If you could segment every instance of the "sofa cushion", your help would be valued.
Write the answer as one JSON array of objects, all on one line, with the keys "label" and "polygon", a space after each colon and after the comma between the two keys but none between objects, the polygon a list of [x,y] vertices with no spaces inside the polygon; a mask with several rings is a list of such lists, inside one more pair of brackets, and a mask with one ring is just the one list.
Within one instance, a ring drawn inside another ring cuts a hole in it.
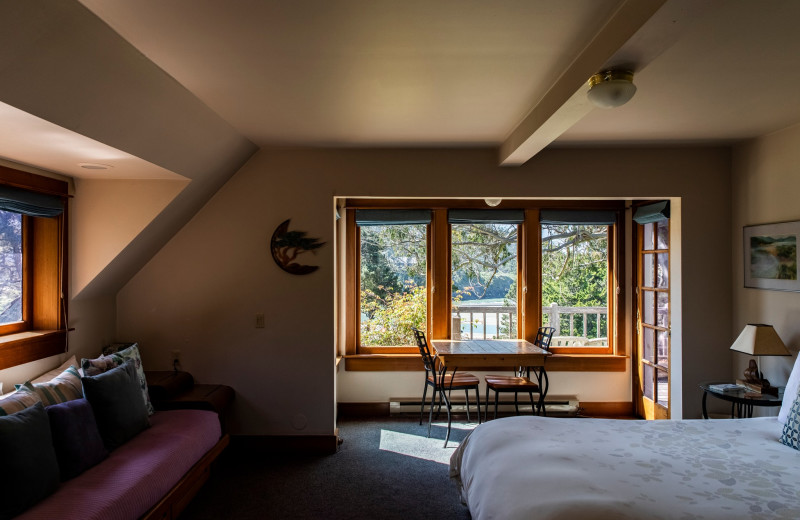
[{"label": "sofa cushion", "polygon": [[164,497],[197,461],[217,443],[220,437],[220,427],[217,415],[213,412],[193,410],[158,411],[152,418],[152,426],[110,454],[103,462],[88,470],[78,477],[63,483],[55,493],[26,512],[16,520],[99,520],[140,518]]},{"label": "sofa cushion", "polygon": [[0,459],[5,477],[2,487],[3,500],[0,500],[0,519],[12,518],[53,493],[59,485],[59,469],[52,442],[48,417],[40,401],[33,405],[11,415],[0,417]]},{"label": "sofa cushion", "polygon": [[23,385],[36,392],[45,406],[49,406],[80,398],[83,396],[81,380],[77,368],[73,366],[70,366],[59,375],[46,382],[37,383],[27,382]]},{"label": "sofa cushion", "polygon": [[86,376],[82,378],[85,397],[91,405],[93,410],[100,434],[107,449],[112,450],[123,444],[149,426],[148,413],[141,395],[134,365],[130,360],[119,366],[96,376]]},{"label": "sofa cushion", "polygon": [[149,415],[153,415],[154,411],[148,390],[146,377],[142,363],[141,356],[138,348],[138,344],[134,343],[129,347],[95,359],[82,359],[81,364],[85,376],[94,376],[121,365],[125,362],[130,360],[134,363],[142,397]]},{"label": "sofa cushion", "polygon": [[24,386],[15,391],[5,395],[0,398],[0,416],[10,415],[15,413],[41,402],[40,397],[33,391],[29,388]]},{"label": "sofa cushion", "polygon": [[92,408],[86,399],[77,399],[47,407],[46,409],[50,424],[53,443],[60,470],[61,480],[65,481],[75,477],[87,469],[102,461],[108,454],[99,432]]}]

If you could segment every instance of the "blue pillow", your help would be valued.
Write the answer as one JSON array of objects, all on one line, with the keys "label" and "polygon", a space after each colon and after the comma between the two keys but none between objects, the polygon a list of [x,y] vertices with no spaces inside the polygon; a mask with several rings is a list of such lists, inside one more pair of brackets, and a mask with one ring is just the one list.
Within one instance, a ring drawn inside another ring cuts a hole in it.
[{"label": "blue pillow", "polygon": [[148,413],[142,397],[136,374],[136,369],[133,361],[128,361],[123,364],[106,372],[93,376],[86,376],[82,378],[83,388],[85,397],[92,407],[100,434],[106,448],[110,451],[120,446],[148,427],[149,423]]},{"label": "blue pillow", "polygon": [[80,474],[103,460],[108,454],[100,435],[92,408],[86,399],[77,399],[46,407],[46,411],[49,419],[53,443],[60,470],[61,480],[66,481]]},{"label": "blue pillow", "polygon": [[0,459],[5,477],[2,486],[2,500],[0,500],[0,519],[11,518],[21,513],[54,492],[59,484],[59,470],[55,452],[53,447],[48,417],[41,401],[32,406],[7,416],[0,417]]}]

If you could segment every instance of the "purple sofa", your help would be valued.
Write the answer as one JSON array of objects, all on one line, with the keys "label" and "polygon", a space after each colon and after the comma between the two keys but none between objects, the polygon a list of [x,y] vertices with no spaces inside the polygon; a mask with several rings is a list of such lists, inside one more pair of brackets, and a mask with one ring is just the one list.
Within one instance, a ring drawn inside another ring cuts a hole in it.
[{"label": "purple sofa", "polygon": [[165,519],[176,518],[208,477],[209,465],[228,443],[228,436],[221,436],[220,422],[216,413],[202,410],[172,410],[157,412],[150,417],[150,427],[110,453],[108,458],[74,478],[62,483],[56,492],[26,511],[17,518],[28,520],[39,519],[43,520],[62,519],[132,520],[140,518],[154,518]]}]

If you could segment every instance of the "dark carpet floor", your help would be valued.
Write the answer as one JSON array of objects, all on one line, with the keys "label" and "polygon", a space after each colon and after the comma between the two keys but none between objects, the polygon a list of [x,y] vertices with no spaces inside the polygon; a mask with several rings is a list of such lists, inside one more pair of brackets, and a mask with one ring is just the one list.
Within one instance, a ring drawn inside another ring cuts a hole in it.
[{"label": "dark carpet floor", "polygon": [[439,519],[470,519],[468,511],[460,502],[456,486],[449,480],[447,462],[458,444],[474,425],[455,422],[448,448],[443,448],[445,429],[443,423],[435,423],[430,438],[426,438],[427,424],[419,426],[415,417],[384,417],[373,419],[339,419],[339,433],[343,441],[337,453],[330,455],[266,454],[248,453],[233,442],[214,466],[211,478],[181,516],[181,520],[242,519],[375,519],[381,520],[434,518]]}]

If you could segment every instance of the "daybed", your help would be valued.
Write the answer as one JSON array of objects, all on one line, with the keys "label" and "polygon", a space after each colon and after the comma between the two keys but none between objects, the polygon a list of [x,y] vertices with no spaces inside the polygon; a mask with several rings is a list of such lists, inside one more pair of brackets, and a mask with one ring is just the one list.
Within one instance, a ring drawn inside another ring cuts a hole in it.
[{"label": "daybed", "polygon": [[220,425],[216,413],[196,410],[157,411],[150,419],[151,426],[114,451],[102,462],[78,476],[61,484],[57,491],[18,517],[19,520],[88,519],[102,520],[147,518],[158,519],[176,518],[208,477],[210,464],[228,443],[228,436],[220,438]]},{"label": "daybed", "polygon": [[800,517],[800,399],[796,398],[800,376],[799,360],[787,384],[783,406],[778,417],[746,419],[641,421],[534,417],[511,417],[482,424],[469,434],[451,457],[450,474],[474,520],[501,518],[505,520],[570,519],[576,518],[607,519],[796,519]]},{"label": "daybed", "polygon": [[123,350],[91,360],[83,359],[79,370],[73,357],[60,367],[41,377],[17,386],[17,391],[0,398],[0,459],[10,479],[0,488],[0,518],[39,519],[91,519],[104,520],[169,519],[177,517],[208,477],[210,464],[228,444],[229,437],[223,434],[218,414],[213,411],[193,409],[155,411],[151,401],[137,345],[133,344]]}]

